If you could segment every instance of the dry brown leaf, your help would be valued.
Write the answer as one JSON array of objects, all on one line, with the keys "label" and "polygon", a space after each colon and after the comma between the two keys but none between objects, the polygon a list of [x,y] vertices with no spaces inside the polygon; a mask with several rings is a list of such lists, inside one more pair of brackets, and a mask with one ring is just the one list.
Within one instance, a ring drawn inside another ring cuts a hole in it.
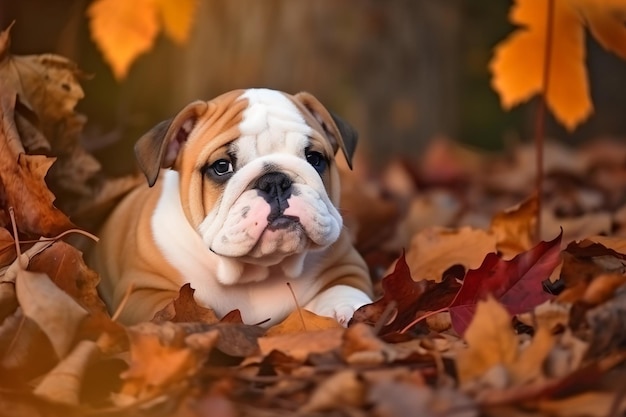
[{"label": "dry brown leaf", "polygon": [[348,328],[343,335],[343,342],[341,348],[341,354],[345,361],[350,364],[369,365],[379,365],[385,363],[393,362],[396,356],[395,351],[392,347],[378,338],[374,333],[373,328],[363,323],[358,323]]},{"label": "dry brown leaf", "polygon": [[529,345],[521,351],[517,360],[510,364],[511,375],[515,384],[522,384],[534,382],[544,377],[543,365],[556,342],[549,327],[538,327]]},{"label": "dry brown leaf", "polygon": [[88,312],[66,293],[54,284],[46,274],[20,270],[16,278],[16,290],[17,298],[25,316],[34,321],[48,337],[58,358],[64,358],[72,346],[76,332],[82,321],[87,316]]},{"label": "dry brown leaf", "polygon": [[2,323],[6,317],[14,313],[19,305],[17,301],[15,290],[15,284],[12,282],[8,282],[0,281],[0,323]]},{"label": "dry brown leaf", "polygon": [[414,236],[406,256],[406,260],[410,268],[413,279],[419,281],[424,279],[438,282],[442,280],[444,272],[454,265],[462,265],[466,270],[479,268],[486,254],[496,251],[496,238],[486,231],[464,227],[456,230],[440,228],[433,228],[427,229]]},{"label": "dry brown leaf", "polygon": [[[53,206],[54,196],[48,189],[44,180],[47,172],[54,160],[40,155],[25,155],[15,128],[14,115],[15,95],[4,93],[0,96],[0,110],[2,118],[0,129],[0,180],[4,186],[6,195],[6,207],[13,207],[16,213],[16,221],[19,231],[37,236],[53,236],[72,228],[72,224],[66,216]],[[0,79],[0,90],[4,87]]]},{"label": "dry brown leaf", "polygon": [[191,375],[197,371],[202,362],[196,353],[185,344],[185,332],[174,324],[167,322],[161,325],[147,323],[127,329],[130,341],[130,362],[128,370],[120,374],[124,382],[119,398],[125,403],[143,399],[153,398],[177,383],[183,382]]},{"label": "dry brown leaf", "polygon": [[86,369],[92,362],[99,352],[98,347],[95,342],[88,340],[81,340],[75,347],[63,360],[40,381],[34,390],[34,394],[38,396],[53,402],[70,405],[79,405],[83,379]]},{"label": "dry brown leaf", "polygon": [[567,303],[562,303],[551,300],[543,303],[534,308],[533,311],[516,315],[517,319],[528,326],[541,328],[542,327],[555,330],[560,328],[564,328],[568,323],[571,304]]},{"label": "dry brown leaf", "polygon": [[343,328],[335,319],[328,317],[320,316],[314,313],[304,309],[296,309],[286,317],[287,318],[280,323],[269,328],[265,336],[274,336],[284,334],[296,333],[310,331],[316,331],[337,328]]},{"label": "dry brown leaf", "polygon": [[464,385],[482,376],[496,365],[511,365],[517,359],[518,341],[511,325],[511,317],[505,308],[491,296],[485,301],[478,302],[474,317],[464,335],[468,345],[467,349],[458,352],[457,361],[457,367],[460,383]]},{"label": "dry brown leaf", "polygon": [[165,321],[180,322],[200,322],[209,324],[216,323],[219,321],[215,313],[212,309],[206,308],[198,305],[193,296],[195,291],[188,283],[180,288],[178,297],[170,302],[163,309],[156,313],[152,321],[157,323]]},{"label": "dry brown leaf", "polygon": [[56,285],[68,294],[83,307],[93,314],[108,316],[106,307],[97,292],[99,277],[97,273],[86,266],[82,253],[72,246],[62,241],[57,241],[45,250],[31,258],[29,268],[32,272],[45,273]]},{"label": "dry brown leaf", "polygon": [[[2,32],[2,40],[0,40],[0,79],[8,92],[15,92],[26,106],[35,113],[38,119],[42,124],[50,126],[69,116],[74,114],[74,108],[79,100],[84,97],[84,93],[77,79],[86,77],[71,60],[58,55],[49,54],[22,56],[9,55],[10,33],[10,27]],[[44,128],[46,135],[48,129]]]},{"label": "dry brown leaf", "polygon": [[340,347],[342,342],[343,328],[332,328],[325,330],[283,334],[270,337],[262,337],[258,339],[260,353],[265,356],[275,349],[297,360],[304,361],[310,354],[317,353],[324,353]]},{"label": "dry brown leaf", "polygon": [[33,320],[25,317],[21,309],[17,309],[15,313],[5,319],[0,326],[0,365],[3,369],[11,372],[16,378],[15,382],[26,381],[40,376],[54,366],[59,359],[54,350],[48,337]]},{"label": "dry brown leaf", "polygon": [[356,247],[362,252],[377,249],[380,242],[392,234],[400,216],[400,209],[397,203],[390,199],[383,199],[381,191],[377,185],[368,183],[364,180],[357,178],[355,173],[346,169],[340,169],[341,183],[341,211],[346,226]]},{"label": "dry brown leaf", "polygon": [[580,300],[590,306],[597,306],[607,301],[613,297],[617,289],[626,283],[626,276],[615,273],[610,273],[597,276],[591,281],[585,290]]},{"label": "dry brown leaf", "polygon": [[[592,392],[587,392],[563,399],[545,400],[539,401],[537,405],[539,410],[555,417],[603,417],[613,415],[621,415],[626,408],[626,401],[620,400],[614,393],[590,391]],[[617,399],[618,402],[616,409],[612,410],[613,405]],[[613,414],[609,413],[614,410]]]},{"label": "dry brown leaf", "polygon": [[299,411],[301,413],[323,412],[344,407],[358,407],[363,404],[365,395],[365,386],[354,370],[348,369],[336,373],[325,380],[314,390],[306,404],[301,407]]},{"label": "dry brown leaf", "polygon": [[534,238],[538,212],[538,200],[535,194],[533,196],[516,206],[503,211],[496,214],[492,219],[490,227],[490,232],[495,235],[497,243],[496,246],[497,250],[502,253],[504,258],[509,259],[520,253],[530,250],[534,246],[535,242]]},{"label": "dry brown leaf", "polygon": [[409,416],[432,417],[446,416],[455,417],[475,417],[479,415],[475,402],[459,391],[444,387],[435,390],[427,386],[415,385],[405,382],[381,381],[373,385],[368,394],[368,402],[372,404],[375,416],[386,417]]},{"label": "dry brown leaf", "polygon": [[8,230],[4,228],[0,228],[0,268],[7,265],[11,263],[15,260],[16,256],[15,243],[11,234]]}]

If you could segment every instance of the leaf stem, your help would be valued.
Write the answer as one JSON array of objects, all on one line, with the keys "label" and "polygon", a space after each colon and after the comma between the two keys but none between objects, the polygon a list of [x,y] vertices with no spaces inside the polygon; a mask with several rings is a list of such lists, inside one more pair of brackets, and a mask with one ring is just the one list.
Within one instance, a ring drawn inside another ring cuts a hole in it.
[{"label": "leaf stem", "polygon": [[422,315],[415,319],[403,328],[403,329],[398,333],[403,334],[409,330],[418,323],[427,318],[435,315],[439,313],[444,312],[449,310],[449,306],[445,307],[437,310],[431,311],[423,315]]},{"label": "leaf stem", "polygon": [[537,216],[535,232],[535,242],[541,241],[542,216],[542,208],[544,173],[544,150],[545,120],[547,97],[549,87],[554,26],[554,0],[547,0],[547,7],[546,36],[545,40],[542,82],[542,92],[536,112],[535,119],[536,173]]}]

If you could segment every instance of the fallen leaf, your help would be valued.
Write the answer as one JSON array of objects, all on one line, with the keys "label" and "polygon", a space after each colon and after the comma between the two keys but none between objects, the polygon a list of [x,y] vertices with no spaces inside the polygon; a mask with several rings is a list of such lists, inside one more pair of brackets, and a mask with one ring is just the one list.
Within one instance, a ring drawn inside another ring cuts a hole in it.
[{"label": "fallen leaf", "polygon": [[395,350],[376,336],[372,328],[362,323],[358,323],[348,328],[343,335],[343,342],[341,348],[341,355],[348,364],[370,365],[379,365],[385,363],[389,363],[395,361]]},{"label": "fallen leaf", "polygon": [[229,356],[241,358],[258,353],[259,347],[257,342],[258,338],[264,334],[266,330],[258,326],[233,323],[223,323],[207,324],[198,322],[178,323],[165,322],[161,325],[173,325],[182,330],[188,335],[210,332],[217,329],[219,335],[215,347],[222,352]]},{"label": "fallen leaf", "polygon": [[300,408],[299,413],[311,413],[328,411],[346,406],[351,407],[358,407],[362,405],[365,395],[365,387],[355,371],[348,369],[336,373],[320,384],[313,392],[306,403]]},{"label": "fallen leaf", "polygon": [[11,234],[8,230],[4,228],[0,228],[0,267],[6,266],[14,261],[16,257],[15,243]]},{"label": "fallen leaf", "polygon": [[[382,279],[383,296],[373,303],[361,307],[354,313],[351,323],[363,322],[372,325],[378,324],[381,319],[386,320],[380,331],[379,335],[387,337],[401,331],[406,331],[430,312],[444,309],[452,302],[460,287],[455,278],[452,274],[439,283],[427,280],[413,281],[410,271],[402,255],[396,262],[394,271]],[[393,306],[388,317],[382,317],[392,304]]]},{"label": "fallen leaf", "polygon": [[472,318],[478,301],[491,294],[506,307],[510,314],[516,314],[525,312],[547,300],[554,297],[543,290],[542,282],[548,278],[560,262],[560,249],[561,235],[551,241],[540,243],[530,250],[520,254],[508,261],[504,260],[494,253],[487,254],[480,268],[468,271],[464,279],[461,288],[449,307],[452,320],[452,326],[459,335],[463,335],[465,330]]},{"label": "fallen leaf", "polygon": [[487,253],[496,252],[496,238],[488,232],[468,227],[463,227],[458,229],[430,228],[419,233],[413,237],[410,248],[407,252],[406,257],[413,279],[417,281],[425,279],[440,282],[443,278],[444,272],[454,265],[462,265],[466,270],[478,268]]},{"label": "fallen leaf", "polygon": [[584,319],[584,323],[576,327],[575,332],[582,339],[590,343],[589,351],[586,353],[586,357],[591,358],[606,354],[608,352],[619,350],[626,342],[626,334],[620,330],[626,327],[626,285],[623,285],[616,290],[613,298],[602,304],[585,312]]},{"label": "fallen leaf", "polygon": [[244,324],[242,316],[240,310],[236,309],[237,310],[233,310],[220,319],[220,323],[242,324]]},{"label": "fallen leaf", "polygon": [[98,353],[98,348],[95,342],[87,340],[83,340],[77,344],[71,352],[52,370],[39,382],[33,392],[35,395],[53,402],[58,403],[78,406],[80,403],[80,395],[82,388],[83,377],[87,366],[92,362]]},{"label": "fallen leaf", "polygon": [[72,246],[62,241],[57,241],[43,251],[30,259],[29,270],[33,272],[40,272],[45,274],[60,288],[93,315],[96,314],[108,316],[106,306],[98,294],[97,287],[99,280],[98,274],[86,266],[82,253]]},{"label": "fallen leaf", "polygon": [[16,290],[17,298],[25,316],[34,321],[49,339],[58,358],[64,358],[71,348],[74,342],[74,337],[82,321],[87,316],[88,312],[66,293],[54,284],[46,274],[21,270],[16,277]]},{"label": "fallen leaf", "polygon": [[59,358],[55,352],[48,337],[33,320],[25,317],[21,309],[17,309],[15,313],[5,318],[0,327],[0,365],[3,371],[11,375],[10,381],[17,385],[21,383],[24,384],[48,371],[58,362]]},{"label": "fallen leaf", "polygon": [[[576,417],[604,417],[610,415],[612,411],[617,415],[621,414],[626,408],[626,402],[615,397],[615,393],[597,392],[592,391],[579,394],[568,398],[547,400],[540,400],[537,405],[539,411],[547,413],[551,416]],[[615,409],[612,408],[616,401],[618,401]]]},{"label": "fallen leaf", "polygon": [[168,304],[163,309],[156,313],[152,321],[159,323],[164,321],[179,322],[200,322],[209,324],[216,323],[219,321],[215,313],[212,309],[206,308],[198,305],[193,296],[195,291],[188,283],[180,288],[178,297]]},{"label": "fallen leaf", "polygon": [[[16,223],[20,231],[35,236],[54,236],[73,227],[68,218],[60,211],[53,206],[54,196],[47,188],[44,178],[54,160],[41,155],[25,155],[18,135],[15,129],[14,116],[15,95],[9,94],[5,91],[0,97],[0,110],[2,119],[0,129],[0,181],[4,186],[7,200],[6,207],[13,207],[16,214]],[[0,80],[0,90],[4,90],[1,78]]]},{"label": "fallen leaf", "polygon": [[555,339],[549,327],[538,327],[529,345],[522,349],[518,357],[509,367],[514,384],[520,384],[532,383],[545,377],[544,370],[544,363],[547,359],[555,343]]},{"label": "fallen leaf", "polygon": [[464,335],[467,345],[467,349],[459,351],[457,357],[457,369],[460,383],[464,385],[482,376],[489,370],[497,365],[512,365],[517,358],[518,346],[518,340],[511,325],[511,317],[505,308],[491,296],[484,301],[480,301],[476,306],[476,312]]},{"label": "fallen leaf", "polygon": [[460,391],[445,387],[436,390],[426,386],[418,386],[404,382],[384,381],[373,384],[367,395],[367,401],[373,405],[373,415],[383,417],[408,416],[412,415],[426,417],[450,416],[455,417],[475,417],[479,415],[477,406],[473,400]]},{"label": "fallen leaf", "polygon": [[268,329],[266,333],[267,337],[285,334],[296,333],[329,329],[335,329],[344,328],[335,319],[328,317],[320,316],[310,311],[303,309],[296,309],[288,315],[286,319]]},{"label": "fallen leaf", "polygon": [[147,323],[127,329],[130,341],[130,361],[129,368],[120,375],[124,382],[120,394],[120,398],[131,403],[137,400],[149,399],[159,395],[173,385],[183,381],[198,370],[202,360],[192,349],[185,345],[185,331],[171,323],[167,322],[161,325]]},{"label": "fallen leaf", "polygon": [[531,249],[533,245],[538,213],[538,200],[535,194],[533,196],[516,206],[500,212],[495,215],[492,219],[489,231],[495,235],[497,251],[503,254],[504,257],[511,258],[520,253]]},{"label": "fallen leaf", "polygon": [[297,360],[304,361],[310,355],[314,353],[324,353],[341,347],[341,336],[346,329],[340,328],[332,328],[324,330],[282,334],[269,337],[259,337],[258,342],[261,355],[268,355],[272,350],[277,350]]}]

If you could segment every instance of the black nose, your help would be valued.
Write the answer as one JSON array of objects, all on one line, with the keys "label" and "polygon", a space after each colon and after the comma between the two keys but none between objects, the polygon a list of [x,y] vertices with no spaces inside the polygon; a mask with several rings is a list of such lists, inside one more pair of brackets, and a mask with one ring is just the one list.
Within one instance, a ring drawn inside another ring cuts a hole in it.
[{"label": "black nose", "polygon": [[285,195],[291,187],[292,183],[291,179],[283,173],[277,172],[270,172],[260,177],[257,182],[256,188],[267,193],[269,197],[281,199],[288,198],[288,195]]},{"label": "black nose", "polygon": [[289,207],[288,199],[291,197],[292,186],[292,180],[285,174],[278,172],[270,172],[260,177],[257,181],[256,186],[262,198],[266,200],[270,207],[270,212],[268,216],[268,223],[272,224],[277,219],[283,215],[285,209]]}]

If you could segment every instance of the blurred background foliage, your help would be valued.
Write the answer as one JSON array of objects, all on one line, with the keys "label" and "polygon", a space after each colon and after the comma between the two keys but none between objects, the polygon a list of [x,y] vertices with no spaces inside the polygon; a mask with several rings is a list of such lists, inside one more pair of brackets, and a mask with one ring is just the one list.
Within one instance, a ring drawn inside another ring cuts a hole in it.
[{"label": "blurred background foliage", "polygon": [[[117,82],[90,38],[85,11],[91,2],[84,0],[0,0],[0,24],[4,29],[15,19],[12,35],[12,53],[19,54],[58,53],[76,61],[82,69],[95,76],[83,84],[86,95],[77,108],[89,118],[84,140],[86,147],[96,153],[109,173],[120,174],[127,172],[133,164],[132,145],[141,134],[157,122],[169,117],[188,102],[198,98],[207,99],[234,88],[269,87],[293,93],[305,89],[353,124],[361,133],[361,147],[373,167],[380,167],[394,157],[417,158],[429,141],[443,137],[484,149],[499,149],[512,142],[529,139],[532,135],[533,104],[519,107],[510,112],[502,111],[496,94],[490,87],[487,65],[494,45],[513,29],[506,19],[511,1],[415,0],[370,0],[348,1],[324,0],[200,0],[189,40],[182,48],[160,35],[153,50],[137,58],[125,80]],[[568,134],[553,122],[549,122],[548,134],[571,143],[599,136],[623,136],[626,130],[625,64],[600,48],[589,38],[587,63],[590,74],[595,114],[572,134]]]}]

